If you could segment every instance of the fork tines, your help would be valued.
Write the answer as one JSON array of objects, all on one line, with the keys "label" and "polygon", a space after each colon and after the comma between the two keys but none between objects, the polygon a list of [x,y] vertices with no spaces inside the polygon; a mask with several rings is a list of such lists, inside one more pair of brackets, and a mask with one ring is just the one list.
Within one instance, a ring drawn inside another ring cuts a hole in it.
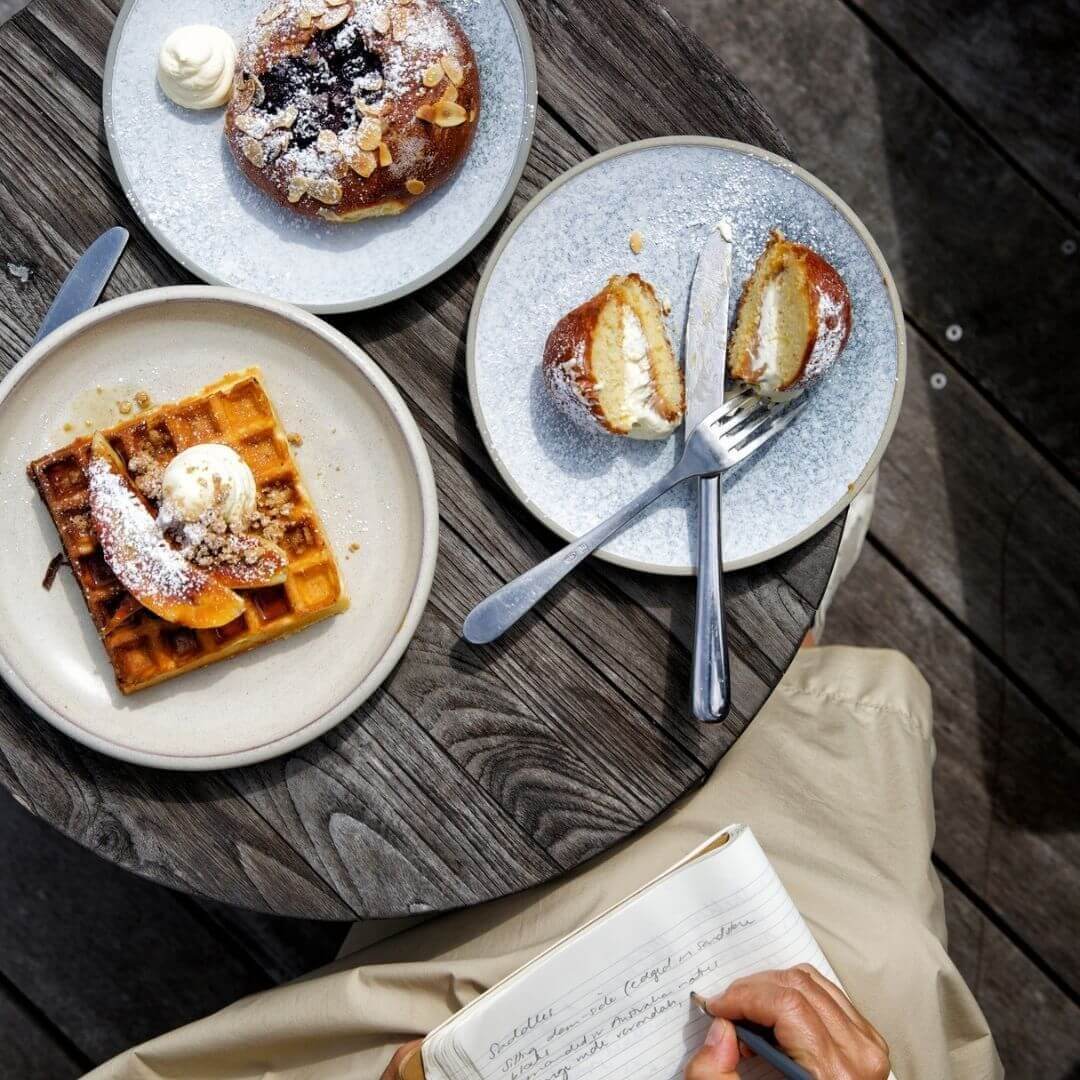
[{"label": "fork tines", "polygon": [[715,429],[730,464],[735,464],[753,453],[794,421],[804,408],[808,400],[805,395],[787,404],[768,405],[747,388],[724,403],[714,423]]}]

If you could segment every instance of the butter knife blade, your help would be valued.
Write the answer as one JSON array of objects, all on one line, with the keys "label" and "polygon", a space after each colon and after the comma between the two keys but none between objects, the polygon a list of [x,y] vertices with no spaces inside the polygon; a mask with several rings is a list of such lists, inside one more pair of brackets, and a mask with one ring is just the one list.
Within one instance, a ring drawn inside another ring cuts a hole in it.
[{"label": "butter knife blade", "polygon": [[706,417],[723,403],[725,391],[726,355],[728,336],[728,313],[731,285],[732,259],[732,235],[730,225],[722,220],[711,235],[699,258],[692,285],[687,321],[685,375],[687,399],[686,430],[688,434]]},{"label": "butter knife blade", "polygon": [[80,258],[67,276],[42,322],[32,344],[35,345],[54,330],[76,316],[92,308],[99,299],[113,272],[129,239],[129,232],[121,227],[114,227],[97,238]]}]

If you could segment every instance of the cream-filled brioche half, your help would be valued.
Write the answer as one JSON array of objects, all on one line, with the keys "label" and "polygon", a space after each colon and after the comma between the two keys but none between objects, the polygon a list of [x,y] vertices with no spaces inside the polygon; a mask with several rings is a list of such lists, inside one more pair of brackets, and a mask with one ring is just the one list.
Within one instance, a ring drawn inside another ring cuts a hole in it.
[{"label": "cream-filled brioche half", "polygon": [[636,439],[662,439],[670,435],[680,424],[685,410],[683,377],[669,341],[660,304],[652,286],[636,274],[612,276],[601,292],[562,318],[548,338],[543,361],[546,384],[559,407],[581,425]]},{"label": "cream-filled brioche half", "polygon": [[762,397],[789,397],[822,376],[834,363],[847,340],[851,327],[851,300],[846,286],[836,269],[809,247],[789,241],[775,229],[743,290],[728,353],[728,368],[732,377],[751,385]]}]

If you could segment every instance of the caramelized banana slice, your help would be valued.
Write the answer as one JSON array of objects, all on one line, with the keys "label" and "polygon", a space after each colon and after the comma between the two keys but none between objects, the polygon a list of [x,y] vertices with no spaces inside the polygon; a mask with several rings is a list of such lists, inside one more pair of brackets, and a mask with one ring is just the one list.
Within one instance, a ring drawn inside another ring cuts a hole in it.
[{"label": "caramelized banana slice", "polygon": [[92,439],[92,456],[88,466],[90,515],[107,563],[119,580],[138,602],[163,619],[194,629],[221,627],[239,617],[245,604],[237,594],[188,561],[165,540],[145,502],[131,480],[123,463],[103,436],[97,432]]}]

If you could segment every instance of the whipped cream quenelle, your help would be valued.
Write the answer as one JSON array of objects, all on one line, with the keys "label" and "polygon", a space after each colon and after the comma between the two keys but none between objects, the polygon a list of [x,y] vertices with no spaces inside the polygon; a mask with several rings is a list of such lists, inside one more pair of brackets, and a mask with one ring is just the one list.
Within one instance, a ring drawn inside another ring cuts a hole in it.
[{"label": "whipped cream quenelle", "polygon": [[235,451],[227,446],[213,443],[195,445],[177,455],[170,463],[163,474],[159,520],[166,528],[179,523],[195,524],[211,509],[217,508],[226,522],[235,532],[243,532],[256,511],[256,482],[251,469]]},{"label": "whipped cream quenelle", "polygon": [[172,101],[185,108],[201,110],[224,106],[231,96],[237,57],[237,47],[231,36],[222,29],[210,25],[196,24],[177,29],[168,36],[161,48],[158,61],[158,80],[163,90]]}]

